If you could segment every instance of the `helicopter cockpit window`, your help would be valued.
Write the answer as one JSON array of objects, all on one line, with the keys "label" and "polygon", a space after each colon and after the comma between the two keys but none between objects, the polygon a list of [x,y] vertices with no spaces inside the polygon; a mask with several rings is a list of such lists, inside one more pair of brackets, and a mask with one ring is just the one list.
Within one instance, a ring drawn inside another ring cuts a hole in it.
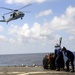
[{"label": "helicopter cockpit window", "polygon": [[10,14],[11,17],[13,14]]},{"label": "helicopter cockpit window", "polygon": [[19,12],[19,16],[20,15],[23,13]]}]

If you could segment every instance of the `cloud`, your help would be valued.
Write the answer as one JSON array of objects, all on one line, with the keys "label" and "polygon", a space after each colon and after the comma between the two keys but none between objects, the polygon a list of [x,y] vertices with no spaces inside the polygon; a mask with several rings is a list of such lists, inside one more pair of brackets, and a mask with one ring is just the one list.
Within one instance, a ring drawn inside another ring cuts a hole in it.
[{"label": "cloud", "polygon": [[4,42],[3,41],[5,42],[6,41],[6,37],[2,35],[0,35],[0,42]]},{"label": "cloud", "polygon": [[0,33],[1,31],[0,37],[0,42],[6,41],[6,37],[3,35],[1,35],[3,33],[4,29],[1,25],[0,27]]},{"label": "cloud", "polygon": [[41,3],[47,1],[45,0],[36,0],[36,2]]},{"label": "cloud", "polygon": [[36,18],[40,18],[39,17],[51,15],[53,13],[51,9],[43,11],[42,11],[36,15]]},{"label": "cloud", "polygon": [[45,0],[6,0],[6,3],[12,4],[13,3],[18,3],[27,4],[35,2],[40,3],[47,1]]},{"label": "cloud", "polygon": [[[75,24],[74,19],[75,21],[75,13],[74,15],[75,11],[75,7],[69,6],[66,10],[66,12],[59,17],[55,16],[54,18],[50,23],[52,29],[55,30],[63,30],[71,32],[71,30],[74,30]],[[74,33],[73,31],[72,33]]]},{"label": "cloud", "polygon": [[[66,10],[62,15],[58,16],[60,17],[56,16],[50,21],[48,23],[47,21],[43,23],[42,22],[42,26],[40,23],[36,22],[34,22],[32,27],[29,27],[31,26],[27,23],[24,24],[20,26],[16,25],[10,25],[12,26],[8,28],[8,32],[6,33],[10,33],[6,35],[11,37],[6,37],[1,35],[0,38],[1,36],[1,40],[4,39],[9,38],[6,40],[5,41],[9,40],[7,41],[12,42],[17,42],[15,41],[24,42],[33,42],[41,40],[39,41],[46,41],[44,40],[49,41],[51,41],[52,42],[57,40],[53,40],[59,38],[63,33],[67,38],[68,36],[69,40],[73,40],[72,39],[74,40],[75,34],[75,21],[74,23],[75,19],[75,7],[69,6],[69,8],[68,6]],[[3,29],[3,28],[1,25],[0,28],[1,32]]]},{"label": "cloud", "polygon": [[[3,52],[4,49],[4,52],[2,53],[6,53],[8,50],[9,54],[10,52],[12,53],[25,52],[29,53],[30,52],[40,52],[41,49],[41,52],[46,52],[46,51],[50,52],[51,51],[55,51],[53,50],[52,50],[56,42],[57,43],[59,42],[59,38],[62,37],[63,39],[62,45],[67,46],[65,47],[69,47],[73,49],[74,49],[75,40],[74,36],[75,38],[75,21],[74,23],[75,19],[75,7],[70,6],[68,7],[67,7],[64,13],[59,16],[54,16],[52,20],[50,21],[46,21],[41,24],[37,22],[34,22],[32,26],[33,27],[29,27],[32,25],[30,25],[27,23],[26,23],[22,25],[12,25],[8,26],[9,28],[8,27],[8,32],[2,34],[4,34],[6,35],[2,35],[1,36],[2,32],[1,33],[0,36],[0,46],[1,44],[0,50],[1,48]],[[2,26],[0,28],[1,31],[3,30],[4,30]],[[71,46],[73,47],[70,47]]]},{"label": "cloud", "polygon": [[1,25],[0,27],[0,31],[3,31],[3,27]]},{"label": "cloud", "polygon": [[6,0],[6,3],[11,4],[13,3],[13,0]]},{"label": "cloud", "polygon": [[34,26],[30,28],[28,24],[26,23],[21,27],[12,25],[10,29],[9,30],[9,34],[13,35],[13,37],[16,37],[18,41],[33,41],[31,40],[35,41],[33,40],[39,40],[46,39],[47,38],[47,34],[48,36],[51,32],[51,31],[46,29],[46,28],[43,27],[45,26],[42,26],[38,23],[37,22],[32,25]]},{"label": "cloud", "polygon": [[36,2],[37,3],[42,3],[48,1],[59,1],[57,0],[6,0],[6,3],[10,4],[17,3],[27,4]]},{"label": "cloud", "polygon": [[70,41],[75,40],[75,36],[70,36],[69,39]]},{"label": "cloud", "polygon": [[34,23],[32,27],[28,27],[31,26],[26,23],[20,27],[21,26],[15,26],[17,25],[14,26],[13,24],[9,30],[9,35],[13,36],[16,40],[17,38],[17,41],[24,42],[22,41],[27,42],[28,40],[28,42],[32,41],[45,40],[50,40],[50,41],[55,39],[56,37],[56,39],[60,37],[59,31],[62,35],[62,33],[66,36],[68,36],[64,34],[73,34],[71,35],[73,35],[71,38],[70,35],[69,35],[70,39],[72,39],[74,35],[75,37],[75,21],[74,23],[75,19],[75,7],[70,6],[66,9],[65,13],[58,17],[59,16],[55,16],[52,20],[53,21],[47,22],[46,22],[43,24],[42,25],[37,22]]}]

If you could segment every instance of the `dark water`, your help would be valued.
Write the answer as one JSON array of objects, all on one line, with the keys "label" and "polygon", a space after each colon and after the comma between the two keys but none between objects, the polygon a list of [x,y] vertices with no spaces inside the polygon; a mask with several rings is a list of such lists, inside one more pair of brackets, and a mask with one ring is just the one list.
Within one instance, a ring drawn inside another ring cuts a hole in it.
[{"label": "dark water", "polygon": [[[19,54],[5,55],[0,55],[0,66],[20,66],[24,65],[31,66],[34,64],[38,65],[42,65],[42,61],[44,56],[49,53],[35,53],[33,54]],[[74,54],[75,54],[75,53],[74,52]],[[74,64],[75,64],[75,63],[74,62]]]},{"label": "dark water", "polygon": [[16,66],[14,65],[18,66],[22,65],[23,63],[23,65],[32,66],[34,64],[38,65],[42,65],[42,63],[43,57],[48,53],[36,53],[32,54],[19,54],[5,55],[0,55],[0,66]]}]

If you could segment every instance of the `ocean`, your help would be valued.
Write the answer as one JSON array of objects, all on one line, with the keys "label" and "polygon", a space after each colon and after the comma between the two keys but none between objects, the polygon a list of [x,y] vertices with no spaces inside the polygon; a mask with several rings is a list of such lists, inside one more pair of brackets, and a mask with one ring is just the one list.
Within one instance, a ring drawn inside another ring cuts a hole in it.
[{"label": "ocean", "polygon": [[21,65],[32,66],[34,64],[38,65],[42,65],[42,63],[43,57],[48,53],[34,53],[30,54],[14,54],[4,55],[0,55],[0,66],[23,66]]},{"label": "ocean", "polygon": [[[43,57],[47,54],[49,53],[33,53],[31,54],[14,54],[4,55],[0,55],[0,66],[33,66],[33,64],[35,64],[41,66],[42,64]],[[75,53],[74,54],[75,56]],[[74,63],[75,65],[75,62]]]}]

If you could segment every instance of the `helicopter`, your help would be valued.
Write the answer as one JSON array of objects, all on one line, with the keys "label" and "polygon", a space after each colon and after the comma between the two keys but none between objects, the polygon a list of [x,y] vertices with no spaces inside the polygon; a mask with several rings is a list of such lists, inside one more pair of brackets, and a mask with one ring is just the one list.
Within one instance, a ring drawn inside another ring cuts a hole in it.
[{"label": "helicopter", "polygon": [[[29,5],[26,5],[22,7],[17,10],[12,9],[4,7],[0,7],[2,9],[10,10],[12,12],[10,12],[3,14],[2,18],[4,19],[2,20],[0,20],[0,22],[7,22],[8,23],[10,21],[15,20],[21,18],[21,20],[22,20],[25,14],[24,12],[20,11],[22,9],[31,5],[32,4],[27,4]],[[7,19],[6,20],[5,15],[8,15],[6,14],[10,14],[10,17]],[[28,11],[24,11],[28,13],[30,12]]]}]

